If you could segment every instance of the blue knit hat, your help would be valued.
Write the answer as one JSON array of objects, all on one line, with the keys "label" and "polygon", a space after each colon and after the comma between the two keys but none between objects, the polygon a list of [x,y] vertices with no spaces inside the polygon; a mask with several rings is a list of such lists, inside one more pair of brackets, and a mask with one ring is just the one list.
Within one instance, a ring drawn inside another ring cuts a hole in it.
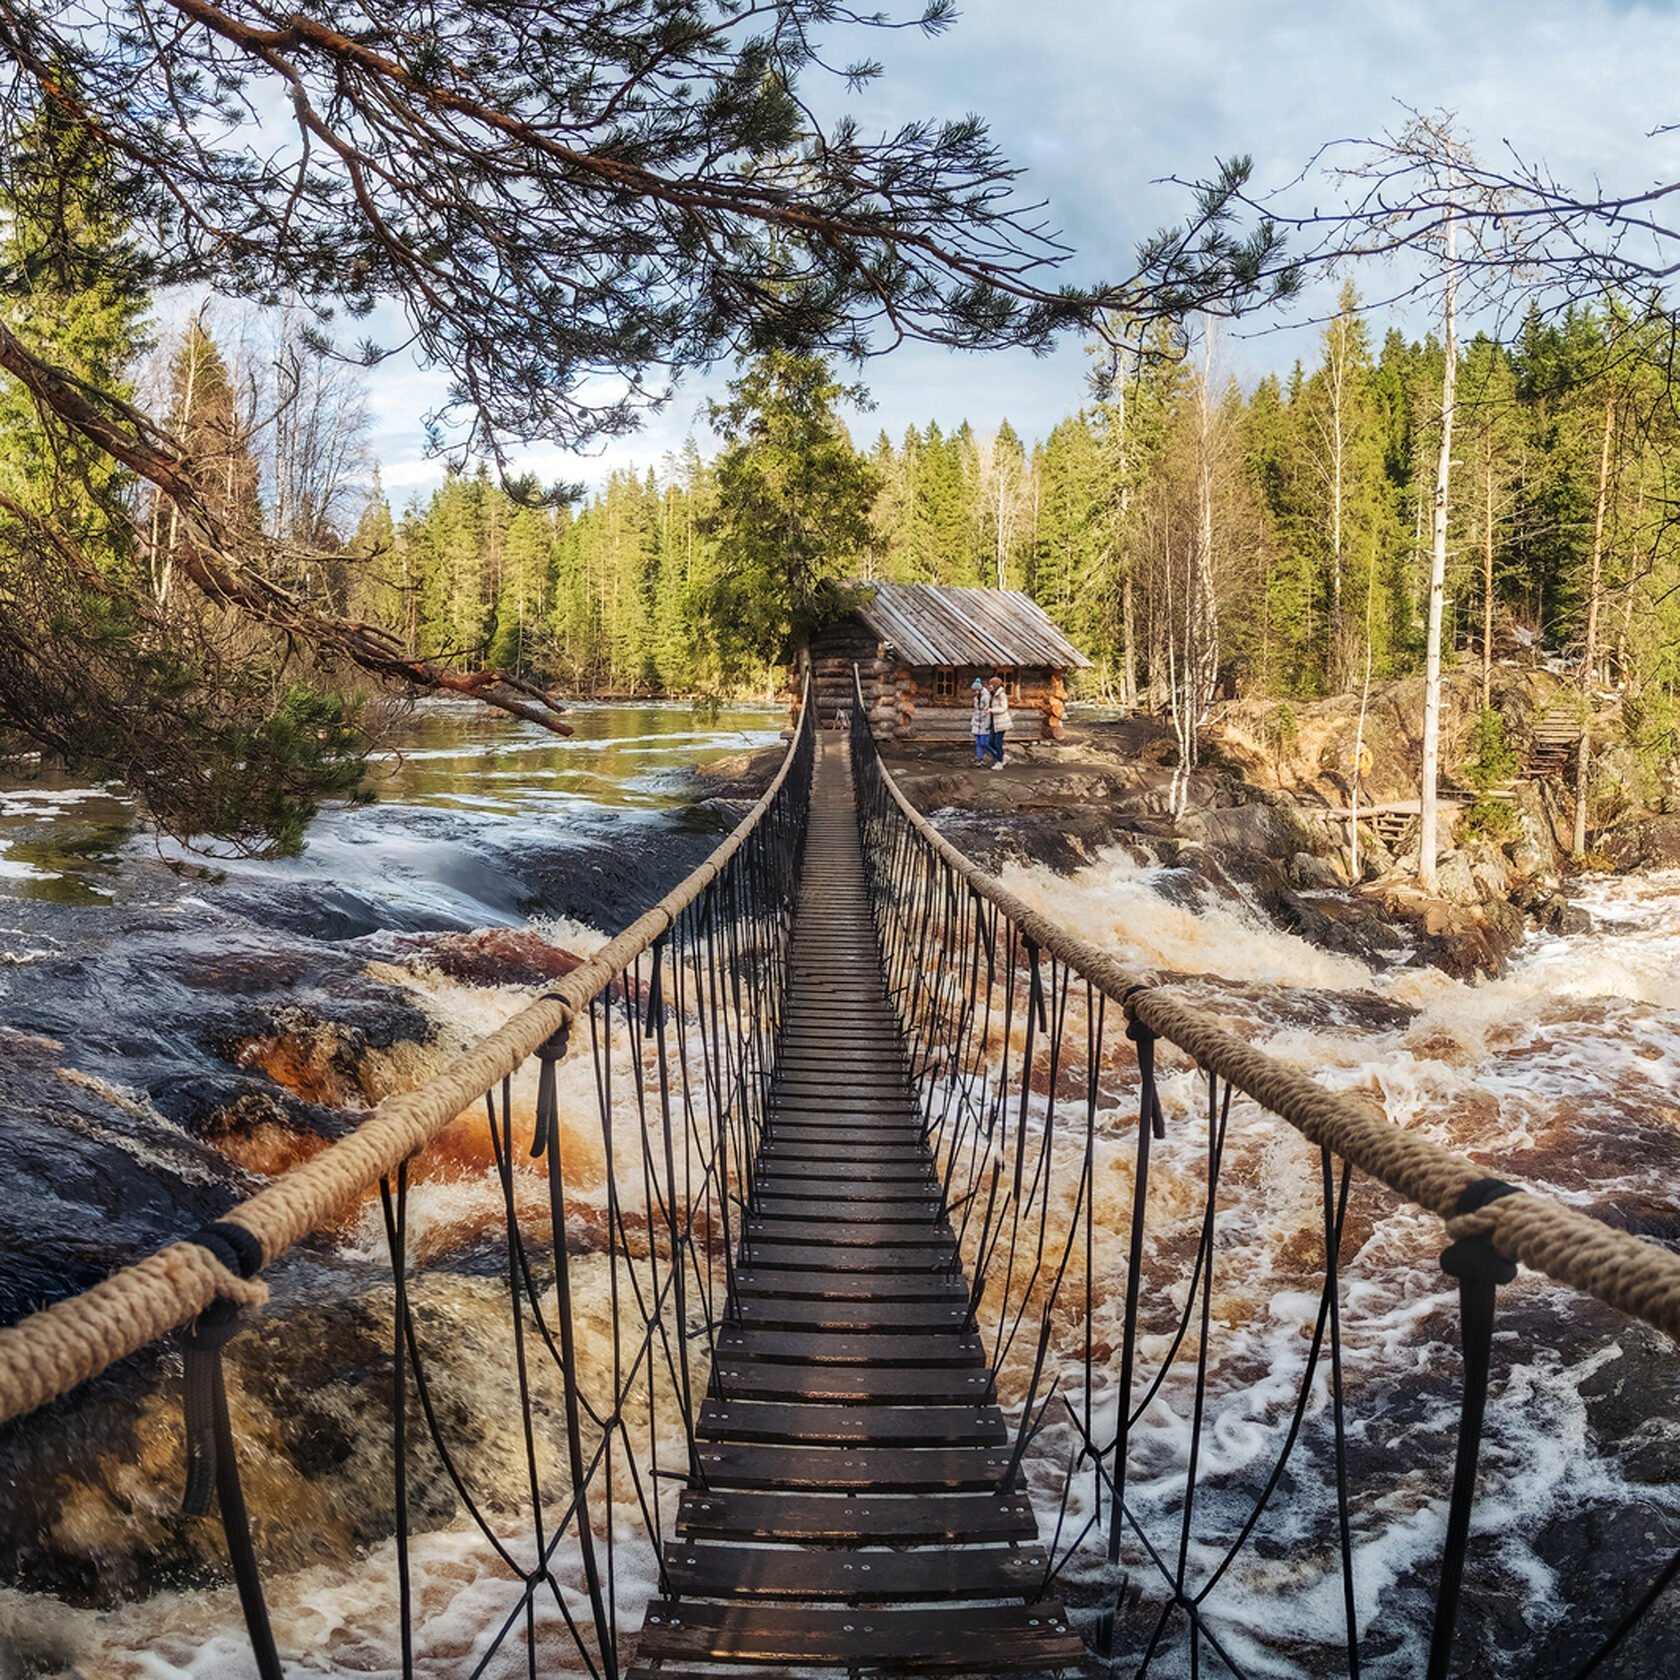
[{"label": "blue knit hat", "polygon": [[976,677],[971,683],[971,690],[975,690],[982,689],[985,685],[981,678]]}]

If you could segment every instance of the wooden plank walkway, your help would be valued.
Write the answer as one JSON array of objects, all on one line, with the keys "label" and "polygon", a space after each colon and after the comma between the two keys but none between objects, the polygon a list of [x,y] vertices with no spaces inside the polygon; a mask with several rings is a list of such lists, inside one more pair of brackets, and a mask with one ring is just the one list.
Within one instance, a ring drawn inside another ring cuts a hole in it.
[{"label": "wooden plank walkway", "polygon": [[704,1483],[684,1492],[664,1564],[671,1594],[650,1604],[629,1680],[715,1680],[730,1669],[969,1674],[1079,1669],[1084,1652],[1059,1603],[1030,1601],[1047,1570],[1034,1513],[1024,1493],[1005,1487],[1010,1443],[980,1340],[967,1326],[968,1291],[910,1089],[904,1042],[884,988],[865,886],[846,747],[828,738],[818,764],[771,1109],[727,1320],[699,1421],[697,1457]]}]

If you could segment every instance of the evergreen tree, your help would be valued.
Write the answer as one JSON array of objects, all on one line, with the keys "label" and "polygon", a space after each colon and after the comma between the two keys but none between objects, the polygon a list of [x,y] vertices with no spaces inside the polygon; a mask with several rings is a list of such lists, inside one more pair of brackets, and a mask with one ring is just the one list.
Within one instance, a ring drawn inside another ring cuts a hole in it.
[{"label": "evergreen tree", "polygon": [[711,405],[712,422],[725,442],[716,464],[717,503],[710,524],[717,543],[717,563],[703,607],[709,644],[725,674],[784,657],[793,641],[822,618],[836,600],[835,585],[853,572],[870,539],[869,512],[880,485],[873,466],[855,451],[834,406],[844,400],[864,402],[862,389],[840,384],[823,358],[770,349],[747,361],[729,387],[729,401]]},{"label": "evergreen tree", "polygon": [[[11,140],[8,168],[0,182],[0,319],[28,351],[87,384],[132,401],[132,371],[142,349],[150,303],[147,267],[131,235],[108,153],[91,128],[67,119],[58,103],[43,104]],[[102,565],[113,565],[130,547],[130,533],[120,511],[128,473],[32,397],[20,381],[0,375],[0,458],[6,490],[35,513],[50,514],[82,536]]]},{"label": "evergreen tree", "polygon": [[[45,100],[14,135],[0,170],[0,339],[14,347],[13,368],[0,381],[0,727],[88,774],[126,781],[160,823],[181,835],[212,834],[249,848],[295,849],[319,798],[356,792],[364,769],[351,706],[293,669],[285,640],[239,632],[226,603],[195,598],[184,611],[147,566],[135,525],[130,475],[42,395],[54,382],[126,401],[147,307],[147,272],[124,218],[124,192],[100,136],[65,114],[69,101]],[[183,462],[230,514],[249,511],[254,493],[247,452],[232,449],[209,463]],[[231,444],[235,428],[222,423],[217,442]]]}]

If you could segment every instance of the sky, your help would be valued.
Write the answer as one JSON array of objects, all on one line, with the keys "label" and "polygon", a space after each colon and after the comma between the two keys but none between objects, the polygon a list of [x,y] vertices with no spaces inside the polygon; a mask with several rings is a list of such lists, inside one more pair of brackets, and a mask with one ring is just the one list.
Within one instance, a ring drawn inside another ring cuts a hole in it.
[{"label": "sky", "polygon": [[[961,17],[947,33],[930,40],[909,29],[834,40],[833,59],[875,55],[886,73],[852,103],[865,133],[914,117],[983,116],[1004,155],[1024,170],[1023,197],[1048,201],[1048,220],[1077,252],[1064,271],[1073,281],[1129,275],[1137,241],[1183,214],[1187,195],[1162,179],[1209,174],[1216,158],[1251,154],[1256,189],[1285,188],[1326,141],[1375,137],[1404,125],[1407,109],[1451,111],[1485,162],[1509,148],[1547,163],[1562,182],[1636,190],[1680,175],[1680,135],[1652,136],[1651,130],[1680,118],[1680,6],[1592,0],[1050,0],[961,0]],[[969,355],[908,345],[864,367],[875,409],[847,419],[860,443],[934,420],[947,430],[966,419],[985,432],[1007,417],[1023,437],[1038,438],[1083,402],[1089,358],[1075,339],[1045,358],[1021,352]],[[681,378],[671,401],[636,434],[583,457],[536,447],[521,462],[545,480],[600,485],[615,468],[656,466],[692,434],[707,455],[716,447],[703,415],[727,374]],[[373,440],[387,491],[397,503],[437,482],[443,467],[425,457],[421,418],[443,395],[442,378],[393,359],[372,375]],[[1227,331],[1221,355],[1228,371],[1245,383],[1315,355],[1322,290],[1292,311],[1298,325],[1271,318]],[[1378,272],[1353,276],[1366,295],[1382,295],[1386,278]],[[1316,192],[1304,183],[1291,201],[1305,208]],[[1427,319],[1400,323],[1420,333]]]}]

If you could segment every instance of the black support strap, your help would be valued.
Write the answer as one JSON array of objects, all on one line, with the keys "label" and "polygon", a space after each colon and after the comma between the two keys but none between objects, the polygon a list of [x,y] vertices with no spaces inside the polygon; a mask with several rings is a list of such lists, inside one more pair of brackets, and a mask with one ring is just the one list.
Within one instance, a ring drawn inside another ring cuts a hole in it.
[{"label": "black support strap", "polygon": [[[260,1680],[284,1680],[265,1603],[239,1477],[224,1380],[222,1350],[239,1328],[240,1314],[237,1303],[221,1298],[205,1310],[183,1336],[183,1398],[188,1478],[182,1506],[187,1515],[207,1515],[214,1501],[218,1507]],[[247,1229],[228,1221],[216,1221],[188,1239],[212,1254],[223,1266],[248,1280],[260,1270],[265,1259],[260,1241]]]}]

